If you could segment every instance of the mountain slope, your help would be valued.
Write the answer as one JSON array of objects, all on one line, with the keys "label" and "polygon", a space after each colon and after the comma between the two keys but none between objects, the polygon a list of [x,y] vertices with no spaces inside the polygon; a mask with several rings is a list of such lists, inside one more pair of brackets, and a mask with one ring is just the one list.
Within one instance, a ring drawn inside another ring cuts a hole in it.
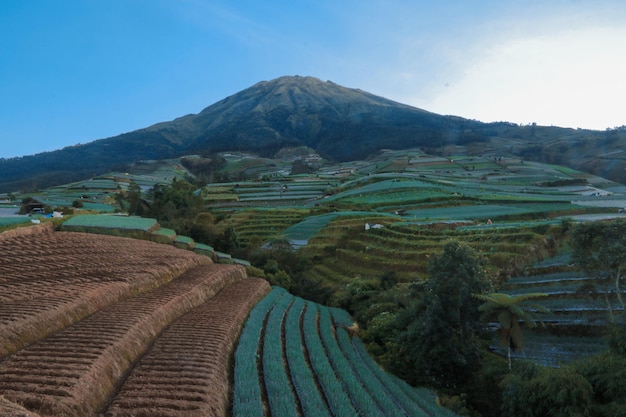
[{"label": "mountain slope", "polygon": [[245,150],[258,152],[269,157],[282,147],[305,145],[315,149],[326,158],[341,161],[363,159],[381,147],[416,146],[425,145],[441,137],[441,131],[449,118],[398,103],[358,90],[345,88],[331,82],[324,82],[311,77],[284,77],[268,82],[261,82],[206,109],[190,120],[200,133],[189,145],[188,150]]},{"label": "mountain slope", "polygon": [[[0,159],[0,192],[40,188],[82,179],[123,167],[138,160],[171,158],[186,154],[241,150],[271,156],[283,147],[307,145],[329,160],[343,161],[364,159],[378,150],[387,148],[400,149],[415,147],[429,148],[430,152],[443,152],[446,145],[473,144],[476,153],[517,154],[529,159],[559,163],[582,169],[620,181],[626,180],[624,170],[624,131],[601,132],[534,126],[519,126],[508,123],[483,123],[458,117],[440,115],[382,98],[357,89],[351,89],[310,77],[294,76],[261,82],[212,105],[199,112],[114,137],[21,158]],[[606,146],[602,149],[596,148],[599,141]]]}]

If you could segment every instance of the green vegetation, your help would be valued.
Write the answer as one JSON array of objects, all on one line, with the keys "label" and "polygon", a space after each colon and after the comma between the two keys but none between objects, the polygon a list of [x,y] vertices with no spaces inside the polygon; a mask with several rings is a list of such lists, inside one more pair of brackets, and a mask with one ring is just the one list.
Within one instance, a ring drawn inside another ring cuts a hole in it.
[{"label": "green vegetation", "polygon": [[0,228],[5,228],[11,226],[22,224],[30,223],[32,219],[25,217],[21,217],[14,216],[10,217],[0,217]]},{"label": "green vegetation", "polygon": [[509,369],[511,369],[511,349],[523,349],[524,345],[523,333],[521,328],[522,323],[531,328],[536,327],[536,322],[531,311],[535,311],[543,313],[549,313],[549,310],[540,304],[534,303],[530,303],[527,301],[535,298],[547,296],[545,293],[535,293],[512,296],[500,293],[494,293],[490,294],[476,294],[473,296],[485,302],[477,308],[482,312],[482,319],[489,318],[495,316],[500,324],[502,344],[506,346],[508,355],[509,365]]},{"label": "green vegetation", "polygon": [[435,255],[429,262],[429,278],[419,296],[409,302],[406,308],[398,313],[394,325],[397,330],[396,336],[397,354],[393,354],[393,370],[413,384],[428,384],[451,392],[462,386],[466,386],[479,365],[479,351],[476,342],[479,329],[478,312],[479,303],[472,295],[486,293],[491,286],[484,269],[484,260],[468,246],[453,242],[444,246],[442,255]]},{"label": "green vegetation", "polygon": [[[595,276],[604,281],[610,281],[614,287],[613,291],[617,297],[622,311],[625,307],[622,295],[623,290],[619,287],[626,267],[626,223],[619,220],[610,223],[590,223],[577,226],[573,231],[572,238],[573,248],[572,255],[573,259],[587,274]],[[605,294],[608,312],[612,321],[612,309],[608,297],[608,284]]]},{"label": "green vegetation", "polygon": [[[559,381],[569,373],[553,374],[542,366],[568,368],[574,382],[563,395],[590,399],[577,404],[578,410],[616,409],[615,401],[588,397],[583,379],[593,386],[593,370],[580,370],[574,359],[584,356],[588,361],[611,348],[614,359],[621,345],[622,302],[621,266],[600,257],[622,247],[620,223],[577,223],[594,219],[619,218],[626,201],[624,186],[588,174],[511,157],[471,157],[470,147],[456,147],[445,156],[429,155],[420,150],[383,152],[369,160],[321,166],[309,174],[291,174],[293,151],[282,159],[269,159],[242,153],[189,157],[186,171],[179,162],[144,164],[144,173],[112,174],[50,191],[50,199],[44,191],[37,196],[59,208],[61,201],[81,201],[75,216],[65,221],[68,229],[86,213],[93,214],[90,201],[106,201],[116,210],[140,214],[155,222],[147,238],[205,253],[218,262],[244,264],[253,276],[260,276],[298,297],[274,311],[270,305],[263,315],[274,328],[284,328],[283,339],[267,338],[268,347],[285,340],[284,350],[264,350],[254,345],[255,355],[291,365],[295,372],[268,368],[269,382],[285,380],[292,390],[282,393],[293,399],[280,414],[300,413],[322,398],[329,408],[322,415],[339,408],[347,416],[363,412],[345,398],[360,398],[374,413],[393,409],[384,396],[393,392],[398,405],[414,400],[415,390],[401,388],[389,374],[378,374],[360,387],[337,376],[351,374],[362,378],[371,366],[353,362],[367,350],[385,370],[392,371],[413,384],[437,390],[439,402],[461,414],[491,416],[522,409],[510,397],[510,392],[526,393],[547,381]],[[543,293],[537,304],[551,311],[541,315],[545,326],[534,328],[514,304],[504,306],[511,316],[493,314],[491,326],[480,315],[481,300],[472,295],[502,293],[518,301]],[[429,390],[420,409],[434,416],[444,413]],[[587,262],[576,247],[583,229],[594,258]],[[246,409],[258,411],[257,389],[250,385]],[[497,330],[500,322],[508,331],[505,345],[501,347]],[[349,338],[346,330],[357,322],[361,339]],[[297,321],[306,329],[300,338],[290,329]],[[325,328],[334,321],[335,334],[325,335],[315,330]],[[298,342],[308,348],[309,361],[297,350]],[[211,157],[225,160],[206,171]],[[311,391],[311,375],[318,379],[317,391]],[[547,413],[542,405],[527,398],[528,403]],[[521,350],[519,336],[523,328],[525,347]],[[126,234],[132,230],[118,227],[115,233]],[[211,177],[215,183],[204,184],[201,180]],[[259,375],[259,366],[247,371]],[[538,367],[527,372],[530,361]],[[249,374],[244,383],[253,385]]]},{"label": "green vegetation", "polygon": [[263,329],[263,324],[266,316],[277,300],[285,294],[281,291],[275,289],[256,305],[251,312],[242,333],[235,353],[234,384],[236,388],[233,393],[233,415],[240,416],[264,416],[258,366],[256,360],[248,360],[260,356],[260,341]]},{"label": "green vegetation", "polygon": [[[304,416],[328,416],[332,415],[351,416],[452,416],[455,414],[436,404],[433,391],[415,389],[389,375],[374,364],[357,337],[351,337],[343,326],[332,319],[336,316],[342,317],[341,313],[318,304],[307,302],[286,292],[282,289],[276,288],[254,308],[242,333],[235,356],[233,404],[233,414],[239,416],[263,415],[264,406],[274,416],[297,416],[300,410]],[[258,369],[263,370],[261,379]]]},{"label": "green vegetation", "polygon": [[63,229],[87,231],[91,229],[107,229],[130,230],[142,231],[147,232],[156,227],[157,223],[155,219],[131,216],[93,215],[78,215],[70,218],[63,223]]}]

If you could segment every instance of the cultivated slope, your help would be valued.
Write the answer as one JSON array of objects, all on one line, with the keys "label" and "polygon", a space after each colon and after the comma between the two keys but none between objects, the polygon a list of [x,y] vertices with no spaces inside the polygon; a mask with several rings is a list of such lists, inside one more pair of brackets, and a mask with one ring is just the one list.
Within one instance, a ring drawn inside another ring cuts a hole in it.
[{"label": "cultivated slope", "polygon": [[[196,415],[207,415],[207,410],[222,410],[213,415],[224,415],[228,407],[228,363],[230,352],[251,307],[270,290],[265,280],[247,279],[241,266],[213,264],[209,258],[166,245],[125,238],[27,228],[0,235],[0,359],[0,416],[20,412],[15,403],[42,416],[93,416],[106,410],[109,400],[117,397],[108,415],[130,415],[118,410],[129,406],[125,392],[143,390],[151,400],[149,413],[140,414],[142,405],[135,401],[131,415],[171,415],[172,410],[196,410]],[[188,373],[197,373],[209,388],[200,396],[194,382],[187,377]],[[166,374],[159,369],[149,371],[150,358],[172,365]],[[169,389],[169,396],[159,395],[158,390],[169,377],[178,390]],[[133,368],[144,369],[148,362],[148,373],[136,377]],[[173,352],[169,344],[175,343],[177,351]],[[183,366],[184,361],[191,365],[189,370]]]},{"label": "cultivated slope", "polygon": [[233,414],[239,417],[268,415],[262,410],[268,410],[271,416],[329,417],[333,416],[394,417],[427,417],[431,416],[452,417],[454,413],[436,404],[434,393],[424,389],[416,390],[400,380],[382,370],[369,356],[360,339],[349,334],[352,322],[345,311],[326,307],[293,296],[281,288],[276,288],[254,307],[243,331],[235,355]]},{"label": "cultivated slope", "polygon": [[352,318],[343,310],[325,307],[294,296],[257,278],[248,278],[242,266],[213,264],[209,258],[167,245],[126,238],[70,232],[56,232],[47,227],[28,227],[0,234],[0,392],[0,416],[45,417],[98,417],[262,416],[271,409],[271,415],[308,416],[454,416],[436,404],[433,392],[413,389],[380,368],[371,360],[359,338],[349,333]]}]

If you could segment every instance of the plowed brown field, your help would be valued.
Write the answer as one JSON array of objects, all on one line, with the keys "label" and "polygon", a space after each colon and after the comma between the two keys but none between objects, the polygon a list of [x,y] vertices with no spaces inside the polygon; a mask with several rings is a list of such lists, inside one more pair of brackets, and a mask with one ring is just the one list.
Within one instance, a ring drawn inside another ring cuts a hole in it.
[{"label": "plowed brown field", "polygon": [[0,234],[0,391],[0,415],[19,415],[20,406],[44,416],[94,416],[104,412],[112,416],[148,415],[152,416],[225,415],[228,407],[228,373],[231,351],[250,309],[270,289],[266,281],[246,278],[245,270],[241,266],[213,264],[209,258],[169,246],[134,239],[66,232],[53,232],[45,228],[35,233],[31,228],[27,233]]},{"label": "plowed brown field", "polygon": [[217,295],[173,324],[156,342],[154,346],[134,369],[108,410],[107,417],[137,416],[215,416],[226,415],[229,405],[229,366],[230,356],[240,332],[241,324],[247,317],[254,304],[269,292],[269,284],[260,278],[237,282],[225,288]]}]

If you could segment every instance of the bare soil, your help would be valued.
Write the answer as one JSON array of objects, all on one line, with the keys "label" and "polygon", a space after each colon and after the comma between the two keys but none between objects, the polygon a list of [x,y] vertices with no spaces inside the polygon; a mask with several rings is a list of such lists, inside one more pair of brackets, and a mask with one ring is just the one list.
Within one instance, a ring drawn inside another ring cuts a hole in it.
[{"label": "bare soil", "polygon": [[248,278],[242,266],[213,264],[210,258],[166,245],[119,237],[53,231],[40,228],[23,233],[0,234],[0,416],[45,417],[96,416],[106,411],[108,416],[150,415],[155,416],[225,415],[229,402],[229,363],[232,350],[252,306],[270,290],[266,281]]},{"label": "bare soil", "polygon": [[172,325],[159,337],[150,351],[134,368],[106,413],[106,417],[139,416],[226,416],[230,405],[229,365],[234,347],[246,319],[252,307],[271,290],[269,284],[262,279],[249,279],[231,284],[206,303],[186,315]]}]

